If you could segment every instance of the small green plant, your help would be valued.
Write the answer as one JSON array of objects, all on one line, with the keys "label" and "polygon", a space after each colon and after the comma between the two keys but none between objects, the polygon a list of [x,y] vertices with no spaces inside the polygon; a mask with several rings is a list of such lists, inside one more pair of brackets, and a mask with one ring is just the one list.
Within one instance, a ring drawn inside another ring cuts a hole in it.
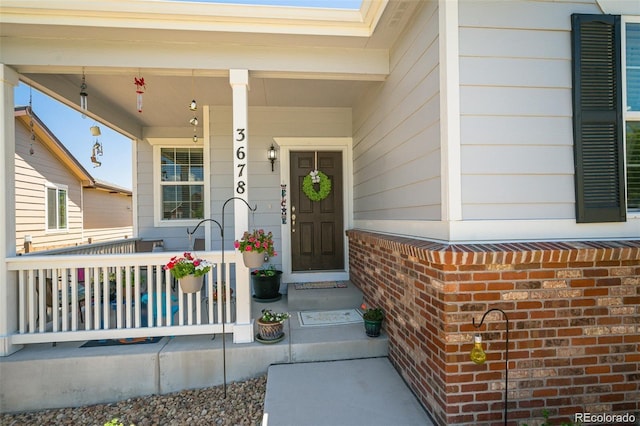
[{"label": "small green plant", "polygon": [[290,314],[285,312],[286,313],[276,313],[269,309],[263,309],[262,312],[261,321],[271,323],[277,323],[282,322],[289,318],[290,318]]},{"label": "small green plant", "polygon": [[365,311],[363,315],[363,319],[369,321],[382,321],[384,318],[384,313],[382,309],[380,308],[370,308]]},{"label": "small green plant", "polygon": [[262,269],[257,269],[251,273],[253,274],[253,275],[261,277],[271,277],[276,275],[277,271],[275,265],[271,264],[270,263],[269,267]]},{"label": "small green plant", "polygon": [[[103,425],[105,426],[124,426],[124,425],[118,418],[114,418],[108,422]],[[135,426],[133,423],[129,425],[131,426]]]},{"label": "small green plant", "polygon": [[[544,419],[544,422],[539,426],[554,426],[549,421],[550,412],[546,409],[542,409],[542,415]],[[583,424],[580,422],[576,423],[570,422],[563,422],[558,425],[561,426],[580,426]],[[524,423],[520,426],[528,426],[528,423]]]}]

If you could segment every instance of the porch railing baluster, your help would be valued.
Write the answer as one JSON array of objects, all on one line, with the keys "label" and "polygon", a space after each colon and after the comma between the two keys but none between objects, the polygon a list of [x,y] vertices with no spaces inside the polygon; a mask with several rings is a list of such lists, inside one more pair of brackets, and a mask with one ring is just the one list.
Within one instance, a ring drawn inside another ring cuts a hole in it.
[{"label": "porch railing baluster", "polygon": [[[8,269],[17,273],[17,331],[9,337],[16,344],[22,344],[137,337],[210,334],[222,333],[224,324],[231,323],[235,317],[233,301],[250,305],[250,300],[238,301],[231,297],[231,289],[235,278],[230,276],[231,265],[237,260],[232,251],[224,254],[229,259],[222,270],[221,252],[198,253],[214,265],[211,272],[206,275],[200,292],[189,294],[182,293],[169,272],[162,267],[173,254],[166,252],[132,254],[50,255],[30,255],[7,259]],[[147,292],[148,304],[144,306],[140,297]],[[233,332],[235,327],[229,327],[226,331]],[[178,316],[171,315],[177,309]]]}]

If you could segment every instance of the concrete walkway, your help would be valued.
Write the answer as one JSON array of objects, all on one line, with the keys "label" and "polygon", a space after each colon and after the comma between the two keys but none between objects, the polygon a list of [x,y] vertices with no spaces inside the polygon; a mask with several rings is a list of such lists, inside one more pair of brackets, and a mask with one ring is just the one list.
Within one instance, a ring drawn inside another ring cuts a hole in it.
[{"label": "concrete walkway", "polygon": [[370,358],[353,360],[273,365],[269,367],[265,403],[263,426],[407,426],[411,425],[430,426],[434,424],[387,358]]}]

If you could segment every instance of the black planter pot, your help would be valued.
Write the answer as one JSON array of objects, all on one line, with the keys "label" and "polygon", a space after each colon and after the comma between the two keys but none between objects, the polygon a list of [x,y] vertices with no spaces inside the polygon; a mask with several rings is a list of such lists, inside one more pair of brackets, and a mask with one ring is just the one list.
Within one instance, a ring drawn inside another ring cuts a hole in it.
[{"label": "black planter pot", "polygon": [[251,275],[254,294],[253,299],[259,302],[271,302],[280,300],[282,296],[279,292],[281,280],[282,271],[275,271],[275,275],[271,276],[265,276],[257,275],[254,270]]}]

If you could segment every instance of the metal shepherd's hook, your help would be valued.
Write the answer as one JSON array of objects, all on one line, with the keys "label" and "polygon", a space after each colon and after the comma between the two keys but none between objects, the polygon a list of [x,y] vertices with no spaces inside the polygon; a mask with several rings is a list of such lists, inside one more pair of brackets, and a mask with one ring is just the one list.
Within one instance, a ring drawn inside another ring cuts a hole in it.
[{"label": "metal shepherd's hook", "polygon": [[[213,219],[204,219],[197,224],[193,231],[187,230],[190,249],[191,247],[191,238],[202,223],[210,221],[216,224],[220,229],[222,253],[221,266],[222,290],[226,289],[226,283],[225,250],[224,237],[225,209],[228,203],[233,200],[240,200],[254,213],[257,209],[257,204],[252,208],[245,199],[238,197],[231,197],[225,201],[222,207],[222,224]],[[223,383],[224,397],[226,400],[227,394],[226,365],[226,347],[225,336],[226,332],[225,328],[226,320],[226,291],[220,298],[220,303],[222,303],[222,335],[223,357]]]},{"label": "metal shepherd's hook", "polygon": [[472,318],[472,323],[476,328],[480,328],[484,322],[485,318],[490,312],[495,311],[501,312],[506,322],[506,333],[505,364],[505,378],[504,401],[504,412],[503,416],[504,420],[504,425],[507,426],[508,398],[508,373],[509,351],[509,319],[506,313],[501,309],[497,308],[493,308],[486,311],[483,315],[479,324],[476,325],[475,318]]}]

